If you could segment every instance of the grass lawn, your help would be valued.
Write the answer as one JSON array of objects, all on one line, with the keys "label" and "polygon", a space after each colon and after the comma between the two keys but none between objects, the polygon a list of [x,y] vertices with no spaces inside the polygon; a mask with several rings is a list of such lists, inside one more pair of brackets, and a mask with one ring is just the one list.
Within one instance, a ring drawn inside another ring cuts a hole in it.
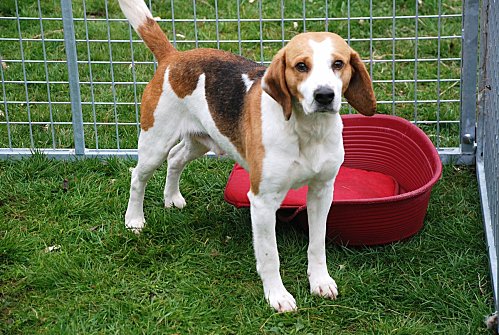
[{"label": "grass lawn", "polygon": [[[134,161],[111,160],[107,161],[87,160],[73,162],[51,161],[37,155],[29,160],[0,162],[0,328],[5,334],[259,334],[487,334],[482,320],[493,308],[476,183],[473,169],[445,166],[442,180],[435,186],[423,231],[406,241],[380,247],[354,248],[332,245],[328,247],[329,270],[339,285],[340,295],[336,302],[310,296],[306,272],[307,237],[303,232],[289,225],[279,224],[277,230],[284,283],[297,300],[299,309],[296,313],[276,314],[265,302],[253,255],[249,210],[237,210],[223,201],[222,193],[232,163],[228,160],[202,159],[192,163],[184,173],[181,186],[189,206],[181,210],[163,208],[162,191],[166,170],[162,169],[153,176],[146,193],[145,212],[148,223],[142,235],[136,236],[124,228],[123,219],[129,188],[129,170]],[[57,246],[58,250],[48,251],[50,246]]]}]

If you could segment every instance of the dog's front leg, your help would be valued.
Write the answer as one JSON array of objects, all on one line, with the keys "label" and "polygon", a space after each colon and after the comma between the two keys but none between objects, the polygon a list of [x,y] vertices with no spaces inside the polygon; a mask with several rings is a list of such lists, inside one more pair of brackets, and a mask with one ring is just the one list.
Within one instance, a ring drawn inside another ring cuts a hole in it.
[{"label": "dog's front leg", "polygon": [[308,274],[311,293],[328,298],[335,299],[338,294],[336,282],[330,276],[327,269],[325,243],[327,215],[330,209],[333,197],[333,186],[334,180],[326,182],[321,182],[315,181],[309,184],[307,196],[307,208],[309,228],[308,265]]},{"label": "dog's front leg", "polygon": [[256,261],[256,268],[262,280],[265,298],[274,309],[279,312],[286,312],[296,310],[296,303],[294,298],[285,288],[282,282],[279,270],[280,265],[277,246],[275,227],[276,220],[275,215],[276,211],[279,207],[286,193],[276,193],[262,194],[254,195],[251,191],[247,194],[251,204],[250,208],[253,233],[253,238]]}]

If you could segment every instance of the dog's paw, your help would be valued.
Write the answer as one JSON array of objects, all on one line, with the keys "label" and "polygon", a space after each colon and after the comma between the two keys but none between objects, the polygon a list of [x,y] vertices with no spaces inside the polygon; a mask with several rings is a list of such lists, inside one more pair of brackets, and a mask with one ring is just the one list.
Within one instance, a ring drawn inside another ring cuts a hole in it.
[{"label": "dog's paw", "polygon": [[297,309],[296,302],[293,296],[284,288],[280,289],[281,290],[276,289],[269,291],[266,295],[266,299],[271,306],[279,313],[296,311]]},{"label": "dog's paw", "polygon": [[186,206],[186,202],[182,195],[179,193],[172,195],[165,195],[164,199],[165,203],[165,208],[170,208],[174,206],[180,209],[184,208]]},{"label": "dog's paw", "polygon": [[138,235],[142,230],[143,229],[145,224],[145,220],[143,219],[126,219],[125,222],[125,227],[134,233]]},{"label": "dog's paw", "polygon": [[338,291],[336,282],[329,276],[322,277],[318,277],[316,278],[310,277],[310,289],[312,294],[331,299],[336,299],[338,295]]}]

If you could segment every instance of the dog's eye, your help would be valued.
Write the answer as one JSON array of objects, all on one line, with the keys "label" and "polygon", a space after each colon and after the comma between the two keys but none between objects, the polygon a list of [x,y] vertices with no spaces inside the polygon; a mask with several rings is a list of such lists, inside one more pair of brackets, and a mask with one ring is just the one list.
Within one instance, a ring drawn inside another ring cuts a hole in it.
[{"label": "dog's eye", "polygon": [[344,62],[340,60],[335,60],[337,61],[333,62],[333,69],[338,70],[342,69],[344,65]]},{"label": "dog's eye", "polygon": [[296,71],[303,72],[308,72],[308,68],[306,64],[302,62],[300,62],[296,64],[295,67],[298,70]]}]

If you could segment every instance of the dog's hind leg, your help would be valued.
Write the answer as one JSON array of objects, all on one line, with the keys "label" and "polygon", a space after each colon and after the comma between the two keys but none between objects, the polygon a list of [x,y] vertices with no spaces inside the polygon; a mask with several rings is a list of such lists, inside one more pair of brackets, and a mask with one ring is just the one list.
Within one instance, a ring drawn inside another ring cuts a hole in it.
[{"label": "dog's hind leg", "polygon": [[125,226],[138,234],[144,226],[145,222],[143,210],[144,193],[147,182],[155,171],[165,160],[172,147],[177,143],[178,135],[172,132],[168,134],[156,134],[153,129],[146,131],[142,131],[139,138],[138,153],[138,161],[136,167],[133,169],[131,178],[130,195],[127,210],[125,216]]},{"label": "dog's hind leg", "polygon": [[179,183],[181,174],[186,165],[191,161],[205,154],[210,149],[203,144],[200,143],[196,136],[191,136],[187,135],[174,147],[173,147],[168,156],[167,160],[168,164],[166,182],[164,192],[164,203],[167,208],[174,206],[178,208],[183,208],[186,204],[185,200],[181,194],[179,187]]}]

